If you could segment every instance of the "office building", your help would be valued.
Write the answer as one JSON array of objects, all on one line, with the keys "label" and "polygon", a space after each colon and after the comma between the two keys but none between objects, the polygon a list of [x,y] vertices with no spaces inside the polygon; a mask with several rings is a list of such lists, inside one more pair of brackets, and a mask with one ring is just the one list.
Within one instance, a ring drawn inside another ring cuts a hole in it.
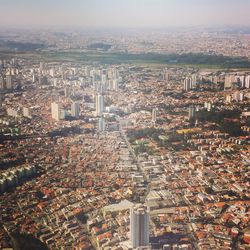
[{"label": "office building", "polygon": [[130,236],[131,244],[132,248],[136,248],[148,246],[149,244],[149,210],[147,206],[140,204],[138,204],[131,208],[130,213]]}]

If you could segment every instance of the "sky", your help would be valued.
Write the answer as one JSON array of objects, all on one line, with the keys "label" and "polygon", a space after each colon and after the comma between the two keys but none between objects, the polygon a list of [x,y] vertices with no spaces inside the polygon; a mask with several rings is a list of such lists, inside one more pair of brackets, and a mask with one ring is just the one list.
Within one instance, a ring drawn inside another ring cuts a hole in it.
[{"label": "sky", "polygon": [[14,27],[19,28],[62,27],[103,28],[163,28],[179,26],[250,26],[250,0],[0,0],[0,27]]}]

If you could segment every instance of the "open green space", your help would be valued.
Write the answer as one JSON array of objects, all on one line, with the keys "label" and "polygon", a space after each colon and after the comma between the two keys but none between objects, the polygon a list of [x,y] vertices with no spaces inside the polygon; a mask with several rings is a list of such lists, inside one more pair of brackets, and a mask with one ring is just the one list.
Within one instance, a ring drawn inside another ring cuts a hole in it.
[{"label": "open green space", "polygon": [[141,65],[164,66],[188,66],[197,68],[226,69],[250,69],[250,60],[245,57],[229,57],[221,55],[216,55],[194,54],[190,53],[186,54],[165,54],[145,53],[141,54],[123,53],[117,53],[94,51],[83,52],[78,50],[56,51],[34,51],[24,52],[2,49],[0,51],[0,57],[3,58],[13,57],[16,56],[40,61],[42,60],[50,62],[54,61],[69,62],[76,62],[86,64],[92,63],[109,64],[134,64]]}]

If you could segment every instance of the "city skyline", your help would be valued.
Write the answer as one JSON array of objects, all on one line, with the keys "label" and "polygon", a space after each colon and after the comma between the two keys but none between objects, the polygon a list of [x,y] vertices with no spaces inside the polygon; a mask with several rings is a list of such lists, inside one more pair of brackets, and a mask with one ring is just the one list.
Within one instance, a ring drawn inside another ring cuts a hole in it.
[{"label": "city skyline", "polygon": [[55,249],[95,250],[175,250],[179,249],[192,250],[220,249],[225,250],[250,250],[250,191],[250,15],[250,0],[102,0],[0,0],[0,220],[0,249],[44,250]]},{"label": "city skyline", "polygon": [[26,0],[22,1],[12,0],[0,0],[1,7],[0,12],[0,27],[25,28],[38,28],[51,27],[49,28],[64,27],[97,28],[162,28],[180,26],[215,26],[219,25],[226,26],[247,26],[250,22],[250,17],[247,12],[250,8],[250,1],[246,0],[235,1],[229,0],[230,1],[223,0],[219,1],[211,0],[204,0],[200,1],[196,0],[180,0],[174,1],[152,0],[122,1],[108,0],[104,1],[96,0],[86,0],[82,1],[76,0],[71,1],[61,0],[63,1],[55,0],[51,2],[47,0],[43,1],[36,1]]}]

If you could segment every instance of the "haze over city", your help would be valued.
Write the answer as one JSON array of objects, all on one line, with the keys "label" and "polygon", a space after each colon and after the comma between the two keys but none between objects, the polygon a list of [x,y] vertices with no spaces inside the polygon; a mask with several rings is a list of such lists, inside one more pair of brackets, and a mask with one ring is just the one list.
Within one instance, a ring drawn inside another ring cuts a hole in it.
[{"label": "haze over city", "polygon": [[249,14],[250,4],[249,0],[180,0],[107,0],[52,0],[54,1],[45,0],[41,1],[37,0],[0,0],[0,27],[23,27],[21,28],[62,27],[97,28],[115,28],[119,27],[128,28],[162,28],[180,26],[224,26],[222,25],[236,26],[240,25],[247,26],[250,22],[250,16]]},{"label": "haze over city", "polygon": [[250,250],[250,245],[250,13],[250,0],[0,0],[0,250],[7,250],[198,250]]}]

